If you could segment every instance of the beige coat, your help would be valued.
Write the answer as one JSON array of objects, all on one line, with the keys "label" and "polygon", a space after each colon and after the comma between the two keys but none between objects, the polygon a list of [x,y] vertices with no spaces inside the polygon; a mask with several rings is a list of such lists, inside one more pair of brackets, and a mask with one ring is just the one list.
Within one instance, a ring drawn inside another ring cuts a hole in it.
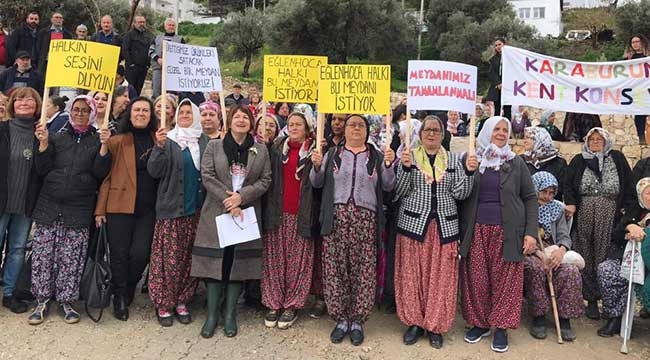
[{"label": "beige coat", "polygon": [[[219,245],[215,219],[226,212],[223,202],[229,195],[225,191],[232,191],[232,182],[229,165],[223,146],[222,140],[212,140],[208,144],[202,159],[201,168],[203,185],[206,190],[206,197],[202,209],[193,250],[191,276],[196,277],[222,280],[222,265],[224,258],[224,251]],[[261,211],[261,198],[271,183],[271,166],[267,146],[256,144],[249,150],[247,166],[247,174],[240,192],[242,200],[241,209],[254,205],[261,233],[262,216]],[[234,259],[230,276],[230,280],[237,281],[252,279],[260,279],[262,271],[262,243],[259,239],[254,241],[236,245],[234,252]]]}]

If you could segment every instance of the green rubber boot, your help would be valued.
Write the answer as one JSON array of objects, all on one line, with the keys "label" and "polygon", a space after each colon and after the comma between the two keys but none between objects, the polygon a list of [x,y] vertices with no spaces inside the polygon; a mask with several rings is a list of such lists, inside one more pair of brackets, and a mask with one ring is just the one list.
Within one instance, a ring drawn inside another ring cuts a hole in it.
[{"label": "green rubber boot", "polygon": [[240,294],[241,290],[241,282],[232,283],[232,282],[227,285],[225,306],[224,323],[224,334],[228,337],[233,337],[237,335],[236,311],[237,300]]},{"label": "green rubber boot", "polygon": [[223,292],[223,284],[218,281],[206,282],[207,294],[207,306],[208,312],[206,320],[202,328],[201,335],[204,338],[211,338],[214,334],[219,318]]}]

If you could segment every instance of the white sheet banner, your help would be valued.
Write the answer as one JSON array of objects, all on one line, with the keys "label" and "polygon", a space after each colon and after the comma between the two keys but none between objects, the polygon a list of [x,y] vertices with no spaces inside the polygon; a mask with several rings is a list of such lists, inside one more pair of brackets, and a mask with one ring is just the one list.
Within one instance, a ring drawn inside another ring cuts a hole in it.
[{"label": "white sheet banner", "polygon": [[164,41],[166,48],[164,63],[166,90],[171,91],[201,92],[218,91],[223,91],[218,55],[216,48],[189,45],[168,41]]},{"label": "white sheet banner", "polygon": [[502,103],[512,105],[524,105],[553,110],[595,114],[650,114],[650,57],[616,62],[579,62],[551,57],[509,46],[503,48],[502,69]]},{"label": "white sheet banner", "polygon": [[420,61],[410,60],[408,64],[408,106],[410,110],[450,110],[473,114],[476,106],[477,76],[477,67],[466,64],[442,61]]}]

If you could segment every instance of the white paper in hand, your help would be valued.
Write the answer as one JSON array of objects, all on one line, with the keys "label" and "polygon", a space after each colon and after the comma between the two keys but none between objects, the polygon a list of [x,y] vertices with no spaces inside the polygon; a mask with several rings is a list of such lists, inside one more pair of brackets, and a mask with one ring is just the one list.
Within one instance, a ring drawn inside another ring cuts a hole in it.
[{"label": "white paper in hand", "polygon": [[259,239],[260,235],[259,229],[254,207],[249,207],[242,210],[243,218],[235,218],[228,213],[220,215],[215,218],[220,247],[223,248],[233,245],[247,242]]}]

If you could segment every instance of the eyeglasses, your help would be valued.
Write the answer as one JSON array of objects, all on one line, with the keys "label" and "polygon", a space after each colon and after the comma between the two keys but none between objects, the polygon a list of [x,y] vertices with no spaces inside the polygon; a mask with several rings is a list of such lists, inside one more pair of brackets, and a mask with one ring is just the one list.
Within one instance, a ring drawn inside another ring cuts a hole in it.
[{"label": "eyeglasses", "polygon": [[346,127],[354,128],[358,128],[362,129],[366,128],[366,125],[363,123],[349,123],[345,125],[347,126]]},{"label": "eyeglasses", "polygon": [[442,133],[442,131],[441,129],[433,128],[426,128],[421,131],[424,133],[436,135],[438,135]]},{"label": "eyeglasses", "polygon": [[86,109],[74,108],[70,111],[74,114],[87,115],[89,115],[91,111],[90,109]]}]

